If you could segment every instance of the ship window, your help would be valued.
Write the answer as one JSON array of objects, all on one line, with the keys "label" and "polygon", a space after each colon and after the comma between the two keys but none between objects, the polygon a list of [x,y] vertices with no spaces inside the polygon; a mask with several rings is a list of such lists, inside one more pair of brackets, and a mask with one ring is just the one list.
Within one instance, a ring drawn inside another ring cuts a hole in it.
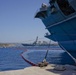
[{"label": "ship window", "polygon": [[67,0],[57,0],[57,4],[58,2],[59,7],[63,13],[67,16],[75,12],[75,11],[72,6],[71,6]]}]

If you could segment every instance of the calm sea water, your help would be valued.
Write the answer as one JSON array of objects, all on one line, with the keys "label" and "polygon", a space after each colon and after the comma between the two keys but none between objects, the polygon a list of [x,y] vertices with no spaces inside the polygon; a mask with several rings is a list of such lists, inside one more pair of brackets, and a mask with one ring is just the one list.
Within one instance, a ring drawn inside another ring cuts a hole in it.
[{"label": "calm sea water", "polygon": [[29,64],[23,60],[20,54],[25,51],[23,50],[18,50],[20,49],[17,50],[13,48],[0,48],[0,71],[13,70],[22,69],[31,65]]},{"label": "calm sea water", "polygon": [[[47,48],[37,48],[39,47],[33,48],[34,47],[30,48],[32,47],[28,48],[26,52],[24,52],[26,51],[21,48],[0,48],[0,71],[13,70],[23,69],[27,67],[32,66],[26,62],[22,59],[21,54],[22,54],[24,58],[28,59],[29,61],[33,61],[32,62],[37,64],[38,62],[42,62],[42,61],[44,58],[46,54]],[[51,47],[48,53],[47,57],[47,61],[52,64],[74,64],[74,62],[69,55],[58,47]],[[73,54],[75,54],[74,52]]]}]

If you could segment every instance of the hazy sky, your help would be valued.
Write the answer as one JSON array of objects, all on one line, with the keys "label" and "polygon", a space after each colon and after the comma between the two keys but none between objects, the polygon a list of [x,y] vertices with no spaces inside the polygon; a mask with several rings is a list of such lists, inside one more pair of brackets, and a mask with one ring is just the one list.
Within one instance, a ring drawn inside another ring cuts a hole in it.
[{"label": "hazy sky", "polygon": [[48,3],[49,0],[0,0],[0,42],[24,42],[29,40],[34,39],[37,37],[35,36],[39,36],[39,38],[43,38],[45,33],[48,31],[46,30],[44,25],[43,24],[40,19],[35,19],[34,16],[36,13],[38,9],[41,5],[43,3]]}]

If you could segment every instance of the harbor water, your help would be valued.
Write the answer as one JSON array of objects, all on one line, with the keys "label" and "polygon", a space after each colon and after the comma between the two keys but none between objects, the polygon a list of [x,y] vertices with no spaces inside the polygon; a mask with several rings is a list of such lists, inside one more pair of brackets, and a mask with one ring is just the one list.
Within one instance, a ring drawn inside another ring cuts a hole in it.
[{"label": "harbor water", "polygon": [[[46,60],[51,64],[69,64],[74,65],[74,62],[68,54],[60,48],[58,47],[54,47],[52,46],[51,48],[47,48],[43,47],[45,48],[41,47],[42,48],[36,47],[37,48],[32,47],[28,48],[24,47],[24,49],[20,48],[0,48],[0,71],[13,70],[23,69],[27,67],[32,66],[30,64],[25,61],[24,60],[21,56],[22,53],[23,57],[32,62],[36,64],[38,64],[40,61],[41,63],[44,58],[46,54],[47,50],[49,50],[48,53]],[[73,53],[74,55],[76,54],[74,53]],[[27,52],[26,50],[27,48]]]}]

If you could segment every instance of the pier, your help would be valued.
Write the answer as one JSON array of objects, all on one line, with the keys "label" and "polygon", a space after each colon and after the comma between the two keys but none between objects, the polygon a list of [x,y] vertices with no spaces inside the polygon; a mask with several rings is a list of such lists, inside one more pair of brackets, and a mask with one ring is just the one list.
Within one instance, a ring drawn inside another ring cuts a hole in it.
[{"label": "pier", "polygon": [[65,65],[63,66],[67,69],[63,70],[59,71],[61,70],[55,70],[56,65],[51,64],[46,67],[42,67],[42,68],[36,66],[28,67],[24,69],[18,70],[4,71],[0,72],[0,75],[76,75],[76,67],[71,65]]}]

